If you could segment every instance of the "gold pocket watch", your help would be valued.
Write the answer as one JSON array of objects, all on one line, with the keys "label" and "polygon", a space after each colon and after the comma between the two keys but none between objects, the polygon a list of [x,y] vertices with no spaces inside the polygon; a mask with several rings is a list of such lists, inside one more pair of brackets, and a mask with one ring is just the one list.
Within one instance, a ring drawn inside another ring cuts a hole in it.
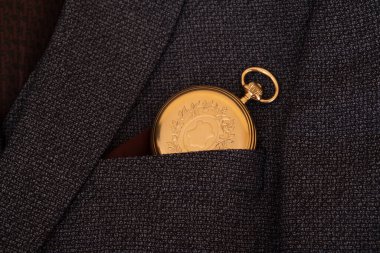
[{"label": "gold pocket watch", "polygon": [[[251,99],[264,103],[269,103],[275,100],[279,93],[279,86],[277,80],[270,72],[265,69],[257,67],[252,67],[245,70],[242,74],[241,79],[241,83],[245,91],[245,95],[240,99],[235,95],[224,89],[212,86],[193,86],[178,93],[168,100],[158,113],[152,129],[151,139],[153,154],[165,154],[213,150],[236,149],[245,149],[254,150],[256,146],[256,129],[245,103]],[[258,72],[270,78],[274,86],[274,93],[272,97],[268,99],[262,99],[263,91],[262,86],[256,82],[245,83],[246,75],[251,72]]]}]

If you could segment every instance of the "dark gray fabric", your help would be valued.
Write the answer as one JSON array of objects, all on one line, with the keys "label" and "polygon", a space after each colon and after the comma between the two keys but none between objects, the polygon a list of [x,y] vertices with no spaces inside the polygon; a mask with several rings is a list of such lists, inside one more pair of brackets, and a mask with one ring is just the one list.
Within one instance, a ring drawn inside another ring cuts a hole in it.
[{"label": "dark gray fabric", "polygon": [[[207,250],[235,252],[237,250],[250,250],[255,244],[260,249],[263,241],[267,241],[266,225],[269,219],[270,212],[267,206],[260,203],[266,203],[267,195],[262,192],[262,168],[264,156],[263,152],[241,151],[224,151],[222,152],[201,152],[194,154],[166,155],[159,157],[152,156],[101,161],[94,174],[86,183],[84,188],[72,204],[67,215],[46,247],[47,251],[74,251],[124,252],[130,250],[169,252],[194,251]],[[90,238],[101,238],[101,240],[91,240]],[[246,161],[243,165],[240,161]]]},{"label": "dark gray fabric", "polygon": [[[2,245],[5,252],[102,252],[151,251],[195,252],[200,251],[235,252],[376,252],[380,250],[380,157],[379,86],[380,82],[379,11],[378,1],[271,1],[131,1],[127,3],[122,1],[67,1],[49,48],[13,108],[4,127],[6,145],[0,160],[1,176],[0,216]],[[170,95],[191,85],[205,84],[219,86],[240,95],[239,78],[244,68],[255,65],[265,67],[277,76],[281,85],[281,94],[276,102],[270,105],[248,104],[258,131],[258,147],[256,151],[225,151],[127,158],[110,161],[99,159],[103,152],[151,125],[159,108]]]},{"label": "dark gray fabric", "polygon": [[22,106],[16,106],[18,116],[11,116],[10,129],[4,129],[12,134],[6,136],[6,146],[0,162],[1,194],[1,209],[0,224],[2,224],[1,237],[4,241],[2,246],[9,252],[30,250],[34,251],[41,246],[60,219],[73,198],[90,174],[139,92],[141,84],[146,81],[166,44],[181,7],[181,2],[176,1],[163,3],[134,1],[125,2],[121,1],[67,1],[50,45],[35,72],[29,80],[28,91],[24,93]]}]

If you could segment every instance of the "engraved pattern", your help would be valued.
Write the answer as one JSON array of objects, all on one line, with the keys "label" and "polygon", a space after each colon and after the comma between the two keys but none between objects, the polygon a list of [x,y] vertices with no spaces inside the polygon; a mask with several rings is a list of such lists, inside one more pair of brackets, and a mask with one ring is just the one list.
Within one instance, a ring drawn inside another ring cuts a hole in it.
[{"label": "engraved pattern", "polygon": [[189,108],[185,106],[178,112],[178,120],[174,120],[171,125],[172,135],[171,141],[167,143],[170,151],[175,152],[197,151],[206,150],[228,149],[233,142],[235,135],[233,131],[235,127],[233,119],[227,115],[227,107],[223,107],[212,101],[199,101],[191,104]]}]

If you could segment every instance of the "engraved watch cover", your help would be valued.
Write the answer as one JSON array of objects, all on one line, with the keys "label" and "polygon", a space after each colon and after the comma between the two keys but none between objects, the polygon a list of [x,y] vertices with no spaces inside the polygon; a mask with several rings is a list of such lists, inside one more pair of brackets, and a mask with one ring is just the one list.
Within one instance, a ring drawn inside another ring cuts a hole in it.
[{"label": "engraved watch cover", "polygon": [[158,114],[152,130],[152,149],[155,154],[164,154],[190,152],[212,150],[237,149],[255,149],[256,141],[256,130],[248,110],[241,100],[231,93],[221,88],[210,86],[195,86],[180,92],[167,101]]}]

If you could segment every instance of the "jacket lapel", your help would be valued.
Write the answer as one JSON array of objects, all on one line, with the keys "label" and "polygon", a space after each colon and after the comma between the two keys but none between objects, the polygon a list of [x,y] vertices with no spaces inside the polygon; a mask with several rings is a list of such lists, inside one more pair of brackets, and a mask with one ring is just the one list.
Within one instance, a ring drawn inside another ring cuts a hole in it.
[{"label": "jacket lapel", "polygon": [[139,0],[131,1],[84,1],[68,0],[65,5],[51,42],[41,61],[30,78],[21,98],[16,103],[8,119],[7,127],[6,145],[0,159],[0,213],[2,247],[6,252],[35,251],[41,246],[97,163],[118,128],[127,114],[158,61],[168,41],[181,9],[182,0],[162,1]]}]

